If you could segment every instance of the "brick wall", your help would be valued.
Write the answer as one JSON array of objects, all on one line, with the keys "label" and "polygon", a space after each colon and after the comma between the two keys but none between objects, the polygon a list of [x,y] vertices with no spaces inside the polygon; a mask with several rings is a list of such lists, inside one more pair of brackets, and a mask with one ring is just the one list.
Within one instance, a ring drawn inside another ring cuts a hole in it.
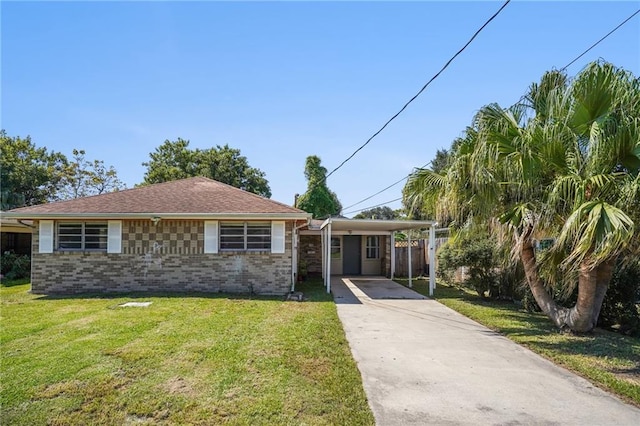
[{"label": "brick wall", "polygon": [[322,274],[322,256],[321,235],[300,235],[299,240],[299,259],[307,261],[307,270],[308,274],[313,274],[317,275]]},{"label": "brick wall", "polygon": [[285,254],[272,254],[268,252],[221,252],[217,254],[204,254],[204,222],[193,220],[162,220],[156,227],[148,220],[122,221],[122,253],[59,251],[49,254],[38,253],[38,231],[33,234],[32,281],[32,293],[44,294],[100,293],[142,291],[165,292],[224,292],[280,295],[289,292],[291,281],[291,223],[286,223]]},{"label": "brick wall", "polygon": [[390,277],[391,273],[391,245],[392,238],[389,236],[380,236],[380,243],[382,248],[381,253],[382,258],[381,261],[382,265],[381,266],[381,275],[386,277]]}]

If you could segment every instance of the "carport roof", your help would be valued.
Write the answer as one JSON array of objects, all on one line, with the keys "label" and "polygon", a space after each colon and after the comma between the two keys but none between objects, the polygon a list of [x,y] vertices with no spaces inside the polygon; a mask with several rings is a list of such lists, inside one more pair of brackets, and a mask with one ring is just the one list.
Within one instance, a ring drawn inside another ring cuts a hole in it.
[{"label": "carport roof", "polygon": [[437,226],[437,222],[433,221],[401,220],[387,220],[365,219],[330,218],[323,222],[320,229],[323,229],[331,223],[331,231],[371,231],[388,232],[426,228],[426,229]]}]

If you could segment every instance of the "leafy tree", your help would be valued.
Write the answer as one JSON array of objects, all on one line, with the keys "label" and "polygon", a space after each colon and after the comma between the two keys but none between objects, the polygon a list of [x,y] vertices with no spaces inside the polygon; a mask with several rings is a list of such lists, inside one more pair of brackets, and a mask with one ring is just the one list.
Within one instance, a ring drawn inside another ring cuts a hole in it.
[{"label": "leafy tree", "polygon": [[[409,180],[403,189],[403,207],[409,218],[416,220],[423,220],[432,218],[436,216],[436,206],[432,201],[418,197],[410,191]],[[450,166],[452,159],[452,151],[445,149],[439,149],[434,158],[430,163],[428,170],[438,174],[443,172]],[[414,172],[415,173],[422,169],[416,169]],[[442,226],[448,226],[445,222]]]},{"label": "leafy tree", "polygon": [[[640,242],[636,235],[640,222],[640,81],[630,73],[603,61],[587,65],[572,81],[559,71],[546,72],[539,84],[532,85],[523,101],[507,109],[492,104],[480,109],[464,138],[455,145],[452,163],[441,174],[430,170],[419,170],[410,179],[407,190],[409,200],[437,201],[439,221],[452,220],[457,227],[469,223],[489,223],[496,229],[512,236],[514,253],[523,264],[526,280],[538,305],[559,328],[584,333],[594,328],[618,257],[624,252],[638,254]],[[567,294],[578,288],[577,303],[569,309],[560,305],[552,298],[560,285]],[[535,239],[555,238],[549,250],[535,252]]]},{"label": "leafy tree", "polygon": [[250,167],[246,157],[241,155],[240,150],[232,148],[226,145],[208,149],[189,149],[189,141],[178,138],[177,142],[167,140],[150,154],[150,161],[142,164],[147,167],[143,184],[151,184],[198,176],[207,177],[265,197],[271,197],[271,191],[264,173],[256,168]]},{"label": "leafy tree", "polygon": [[63,154],[48,150],[44,148],[37,148],[29,136],[25,138],[8,136],[5,130],[0,130],[0,151],[1,195],[2,209],[6,210],[19,207],[40,204],[55,199],[58,186],[67,165],[67,159]]},{"label": "leafy tree", "polygon": [[308,156],[306,160],[304,173],[308,183],[308,188],[306,192],[297,198],[296,207],[307,212],[312,214],[314,218],[325,218],[329,216],[339,214],[342,209],[342,207],[335,193],[328,188],[326,184],[326,179],[327,169],[321,165],[321,158],[315,156]]},{"label": "leafy tree", "polygon": [[73,149],[73,161],[69,162],[66,168],[58,190],[57,198],[62,199],[71,199],[125,189],[125,185],[118,179],[117,172],[113,166],[106,167],[102,160],[89,161],[85,159],[85,151]]},{"label": "leafy tree", "polygon": [[431,170],[436,173],[440,173],[447,169],[450,163],[451,159],[451,155],[449,150],[444,149],[437,150],[435,158],[431,162]]},{"label": "leafy tree", "polygon": [[394,210],[387,206],[380,207],[376,207],[372,209],[362,211],[353,217],[356,219],[372,219],[393,220],[397,219],[401,216],[398,211]]}]

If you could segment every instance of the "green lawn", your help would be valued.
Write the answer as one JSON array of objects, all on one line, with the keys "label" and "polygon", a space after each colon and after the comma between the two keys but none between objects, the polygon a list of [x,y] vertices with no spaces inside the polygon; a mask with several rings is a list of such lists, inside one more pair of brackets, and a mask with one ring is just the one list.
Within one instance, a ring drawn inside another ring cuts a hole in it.
[{"label": "green lawn", "polygon": [[[353,360],[333,302],[318,283],[299,287],[311,299],[304,303],[284,302],[279,298],[249,298],[224,295],[177,295],[52,298],[28,294],[29,285],[10,283],[0,287],[1,307],[1,421],[3,425],[144,424],[373,424],[374,420],[367,404],[359,372]],[[117,305],[128,301],[152,301],[147,308],[122,308]]]},{"label": "green lawn", "polygon": [[[640,339],[634,338],[603,330],[597,329],[592,334],[580,336],[560,333],[545,315],[528,313],[513,303],[484,300],[471,291],[442,285],[438,285],[433,297],[445,305],[493,330],[500,332],[510,339],[553,361],[557,364],[569,369],[587,378],[599,387],[606,389],[635,405],[640,406]],[[428,281],[418,280],[413,282],[413,289],[428,296]],[[403,285],[407,285],[407,280],[395,280]]]}]

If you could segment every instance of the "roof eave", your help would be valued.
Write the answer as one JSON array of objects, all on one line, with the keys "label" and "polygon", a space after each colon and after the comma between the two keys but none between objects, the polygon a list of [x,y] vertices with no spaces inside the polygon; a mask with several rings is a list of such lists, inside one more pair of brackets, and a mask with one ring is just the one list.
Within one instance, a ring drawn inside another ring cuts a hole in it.
[{"label": "roof eave", "polygon": [[437,226],[437,221],[419,220],[393,220],[371,219],[358,219],[336,218],[328,218],[323,223],[319,229],[323,229],[330,224],[332,224],[333,229],[340,229],[346,226],[354,230],[358,229],[366,229],[368,224],[372,226],[375,224],[378,229],[381,227],[390,232],[396,231],[425,228],[431,228]]},{"label": "roof eave", "polygon": [[115,219],[149,219],[153,218],[170,219],[213,220],[219,220],[223,219],[234,220],[250,220],[254,219],[261,220],[306,220],[311,218],[311,214],[305,213],[172,213],[168,212],[164,213],[60,213],[30,213],[14,212],[16,213],[2,212],[2,218],[25,219]]}]

